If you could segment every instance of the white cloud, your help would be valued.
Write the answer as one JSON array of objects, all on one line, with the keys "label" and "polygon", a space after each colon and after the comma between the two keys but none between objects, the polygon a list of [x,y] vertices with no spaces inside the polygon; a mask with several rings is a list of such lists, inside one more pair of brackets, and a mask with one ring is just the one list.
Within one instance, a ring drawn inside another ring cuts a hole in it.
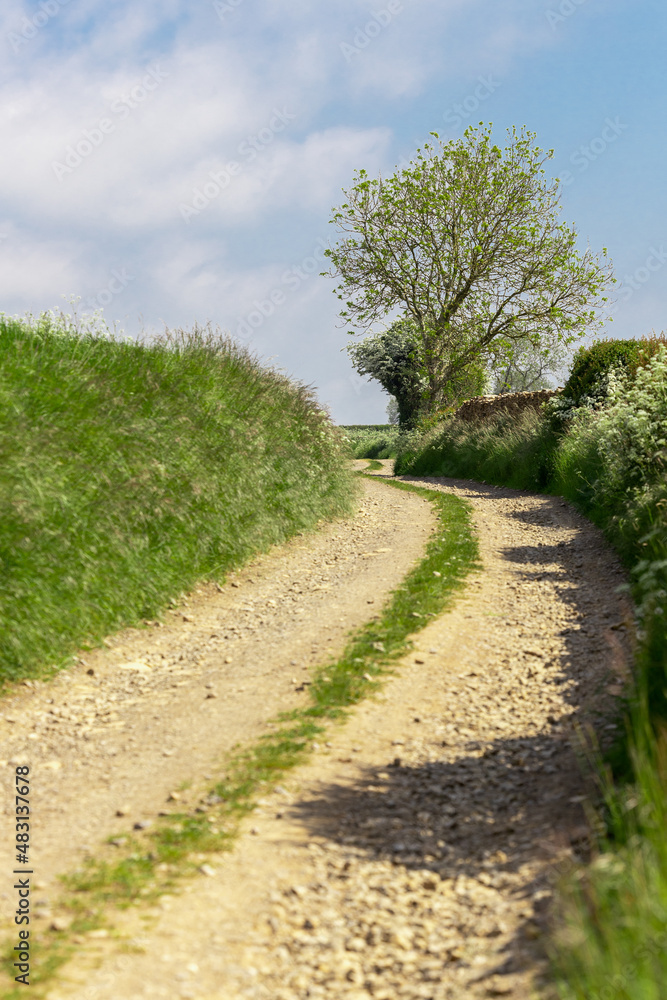
[{"label": "white cloud", "polygon": [[76,261],[81,247],[72,239],[47,239],[23,232],[12,222],[0,223],[0,271],[3,295],[0,304],[0,310],[10,313],[39,312],[53,305],[59,305],[63,292],[78,286],[83,279],[86,271],[86,263]]},{"label": "white cloud", "polygon": [[[359,166],[374,174],[397,159],[393,146],[398,116],[419,97],[440,109],[440,91],[501,66],[507,72],[516,54],[544,44],[527,17],[527,0],[503,0],[493,5],[459,0],[403,0],[403,10],[370,32],[365,28],[390,0],[341,0],[335,5],[314,5],[311,0],[243,0],[221,21],[211,3],[188,5],[182,0],[148,0],[142,3],[71,0],[15,55],[9,46],[1,67],[0,138],[5,155],[0,160],[0,276],[3,305],[11,312],[59,306],[62,294],[110,300],[107,311],[136,332],[140,315],[148,325],[180,325],[212,319],[233,331],[278,291],[286,297],[252,329],[253,344],[311,382],[326,374],[326,392],[360,409],[368,391],[377,404],[381,397],[370,385],[361,390],[341,349],[346,339],[336,325],[337,300],[309,259],[334,232],[326,221]],[[220,193],[209,187],[204,206],[187,225],[178,209],[233,159],[240,168]],[[7,0],[0,12],[0,39],[34,13],[35,5]],[[141,97],[142,78],[157,65],[166,76]],[[359,30],[369,37],[348,62],[340,43],[353,44]],[[270,132],[276,109],[285,116],[284,127]],[[80,142],[69,157],[71,172],[53,169]],[[384,400],[374,418],[383,419]]]},{"label": "white cloud", "polygon": [[[305,208],[329,208],[330,197],[360,160],[378,162],[391,134],[385,129],[335,128],[312,132],[300,141],[289,135],[302,124],[296,113],[270,93],[258,93],[235,60],[215,77],[211,52],[206,60],[185,52],[167,63],[154,62],[141,74],[131,71],[98,81],[93,93],[85,88],[83,72],[69,74],[67,90],[50,91],[45,82],[35,82],[30,89],[10,88],[0,114],[0,130],[14,154],[0,161],[0,186],[6,197],[29,217],[63,221],[70,225],[85,224],[94,212],[99,227],[114,228],[180,224],[179,204],[191,202],[192,194],[230,161],[239,163],[239,172],[219,197],[211,199],[212,214],[235,218],[245,215],[255,217],[265,209],[298,203]],[[182,79],[188,79],[189,90],[182,90]],[[147,91],[142,81],[156,89]]]}]

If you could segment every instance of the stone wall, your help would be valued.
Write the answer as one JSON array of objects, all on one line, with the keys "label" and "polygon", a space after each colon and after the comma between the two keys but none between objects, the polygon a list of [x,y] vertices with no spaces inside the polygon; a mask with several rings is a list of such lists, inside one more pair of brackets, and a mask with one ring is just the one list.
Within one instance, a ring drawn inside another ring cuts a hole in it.
[{"label": "stone wall", "polygon": [[485,419],[501,411],[505,411],[512,414],[520,413],[529,408],[538,409],[542,404],[562,391],[560,388],[555,390],[544,390],[483,396],[472,398],[461,405],[454,415],[458,418],[467,421],[476,421]]}]

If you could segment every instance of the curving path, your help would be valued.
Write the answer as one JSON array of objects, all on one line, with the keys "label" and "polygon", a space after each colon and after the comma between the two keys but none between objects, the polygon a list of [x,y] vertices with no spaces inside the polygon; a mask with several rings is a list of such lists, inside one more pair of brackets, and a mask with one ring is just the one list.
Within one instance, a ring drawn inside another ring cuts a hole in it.
[{"label": "curving path", "polygon": [[[210,870],[146,914],[130,911],[119,924],[124,949],[107,939],[86,941],[48,1000],[132,997],[293,1000],[311,997],[326,1000],[467,1000],[490,996],[533,997],[544,973],[544,934],[554,880],[587,846],[582,800],[585,790],[573,748],[583,727],[595,726],[602,744],[614,736],[616,703],[630,666],[631,609],[616,590],[624,576],[598,531],[560,499],[452,480],[410,480],[466,497],[473,505],[484,567],[451,610],[415,635],[415,648],[379,696],[360,705],[314,757],[261,802],[231,855],[221,855]],[[381,573],[388,573],[401,549],[398,525],[421,516],[409,563],[415,560],[431,525],[421,500],[371,482],[369,496],[397,519],[375,547],[392,549]],[[294,657],[300,667],[324,654],[321,630],[316,651],[306,643]],[[267,565],[264,587],[275,586],[286,565],[282,554]],[[302,633],[286,617],[283,659]],[[271,680],[263,673],[253,680],[252,701]],[[266,642],[265,624],[254,618],[259,640]],[[317,600],[312,588],[302,586],[304,602]],[[339,528],[346,539],[362,528]],[[358,608],[361,590],[349,604]]]},{"label": "curving path", "polygon": [[[118,633],[51,682],[24,682],[0,703],[0,775],[10,779],[13,764],[28,763],[32,770],[34,829],[31,837],[40,881],[50,888],[57,873],[67,871],[107,836],[125,833],[133,822],[149,821],[162,809],[170,792],[197,775],[214,774],[220,755],[235,744],[261,735],[268,718],[305,702],[304,680],[311,664],[343,648],[348,633],[367,619],[421,556],[434,521],[429,503],[415,497],[404,498],[374,482],[366,480],[356,515],[279,546],[229,577],[224,587],[201,586],[167,615],[164,623]],[[0,865],[11,869],[10,842],[0,840]],[[9,794],[3,800],[5,816],[12,812]]]}]

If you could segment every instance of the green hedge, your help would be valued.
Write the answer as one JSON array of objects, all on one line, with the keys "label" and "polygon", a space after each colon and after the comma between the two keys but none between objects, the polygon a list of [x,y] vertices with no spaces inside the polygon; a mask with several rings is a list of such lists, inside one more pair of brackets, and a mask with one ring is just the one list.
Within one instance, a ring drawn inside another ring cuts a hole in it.
[{"label": "green hedge", "polygon": [[563,396],[570,398],[577,404],[585,396],[590,395],[602,378],[614,369],[620,369],[634,380],[638,368],[645,365],[656,353],[659,347],[667,343],[666,338],[662,335],[648,338],[623,340],[610,339],[597,341],[586,347],[582,347],[576,352],[569,377],[563,389]]}]

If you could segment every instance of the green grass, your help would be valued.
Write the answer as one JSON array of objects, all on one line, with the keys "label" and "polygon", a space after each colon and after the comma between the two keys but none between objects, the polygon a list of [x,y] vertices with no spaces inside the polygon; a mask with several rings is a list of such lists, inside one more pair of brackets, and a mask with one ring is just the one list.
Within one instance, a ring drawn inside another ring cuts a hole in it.
[{"label": "green grass", "polygon": [[[68,891],[58,905],[59,912],[67,913],[73,921],[69,932],[53,933],[38,940],[33,960],[33,997],[41,998],[57,972],[73,953],[69,935],[107,925],[114,909],[154,899],[197,870],[203,856],[231,849],[241,819],[252,811],[258,794],[266,794],[288,771],[308,759],[314,739],[321,736],[329,725],[342,723],[350,707],[380,688],[382,678],[393,671],[395,662],[412,648],[412,636],[431,618],[446,610],[472,570],[479,569],[477,540],[473,533],[469,504],[459,498],[402,483],[390,483],[393,487],[425,497],[433,503],[439,521],[423,559],[406,577],[377,616],[353,635],[339,660],[320,666],[309,689],[310,705],[276,717],[275,728],[249,746],[238,748],[226,762],[225,775],[209,792],[215,803],[206,814],[182,813],[163,818],[158,829],[129,839],[119,860],[109,861],[107,857],[89,859],[82,869],[63,879]],[[18,987],[2,994],[4,1000],[16,1000],[23,995]],[[5,957],[4,969],[11,974],[11,962]],[[208,823],[208,816],[215,816],[215,824]]]},{"label": "green grass", "polygon": [[397,425],[355,425],[341,426],[341,430],[346,438],[353,458],[386,459],[395,457],[397,452],[400,431]]},{"label": "green grass", "polygon": [[595,861],[587,868],[581,867],[566,878],[561,885],[557,931],[551,948],[556,989],[562,1000],[664,1000],[667,988],[667,763],[667,742],[664,737],[656,744],[652,732],[644,732],[645,740],[641,742],[635,729],[631,743],[633,782],[619,789],[606,774],[603,782],[608,818],[607,832],[599,836]]},{"label": "green grass", "polygon": [[524,489],[544,490],[549,484],[553,469],[554,451],[557,444],[557,435],[536,410],[527,410],[518,417],[502,413],[485,421],[471,422],[450,419],[420,440],[415,435],[398,455],[395,467],[395,474],[461,477]]},{"label": "green grass", "polygon": [[341,438],[308,389],[263,366],[245,350],[209,330],[170,334],[148,344],[120,340],[96,331],[76,335],[63,319],[15,320],[0,316],[0,685],[62,665],[75,650],[98,643],[107,633],[154,617],[199,579],[219,579],[257,552],[350,509],[355,484],[343,461],[346,453]]},{"label": "green grass", "polygon": [[[656,376],[657,396],[652,400],[637,393],[638,406],[630,395],[608,416],[586,412],[561,433],[554,432],[552,420],[530,412],[518,420],[499,417],[475,424],[451,420],[398,456],[397,466],[401,473],[463,477],[566,496],[603,529],[632,574],[632,590],[641,618],[633,689],[630,693],[625,736],[604,761],[594,754],[590,764],[599,771],[600,801],[595,807],[597,838],[592,865],[579,867],[561,882],[552,952],[555,988],[561,1000],[664,1000],[667,996],[667,618],[664,606],[667,595],[667,499],[661,434],[650,431],[660,426],[667,396],[660,396],[663,384]],[[642,453],[641,441],[648,440],[649,447]]]}]

